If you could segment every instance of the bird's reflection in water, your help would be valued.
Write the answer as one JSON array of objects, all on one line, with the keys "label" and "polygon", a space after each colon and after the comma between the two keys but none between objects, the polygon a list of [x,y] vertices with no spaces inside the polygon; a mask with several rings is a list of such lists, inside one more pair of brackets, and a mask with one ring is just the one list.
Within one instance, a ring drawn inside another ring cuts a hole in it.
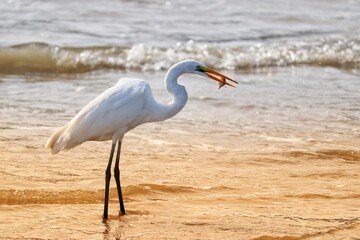
[{"label": "bird's reflection in water", "polygon": [[103,238],[104,240],[113,239],[122,240],[120,239],[125,239],[125,231],[128,225],[129,225],[125,219],[120,216],[122,215],[117,216],[113,215],[109,215],[109,219],[107,220],[103,219],[103,223],[105,228],[103,232]]}]

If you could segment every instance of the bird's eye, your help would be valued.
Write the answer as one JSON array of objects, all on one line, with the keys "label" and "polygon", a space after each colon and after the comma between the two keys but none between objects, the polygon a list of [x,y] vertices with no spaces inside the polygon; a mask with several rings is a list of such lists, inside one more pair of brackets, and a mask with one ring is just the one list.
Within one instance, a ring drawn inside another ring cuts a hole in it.
[{"label": "bird's eye", "polygon": [[195,70],[201,72],[205,72],[205,67],[204,67],[200,65],[199,65],[195,67]]}]

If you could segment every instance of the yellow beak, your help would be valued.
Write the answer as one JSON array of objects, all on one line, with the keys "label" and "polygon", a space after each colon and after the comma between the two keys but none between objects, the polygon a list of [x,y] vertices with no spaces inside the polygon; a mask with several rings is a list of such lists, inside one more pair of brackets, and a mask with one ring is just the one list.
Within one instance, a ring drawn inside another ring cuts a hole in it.
[{"label": "yellow beak", "polygon": [[219,82],[219,89],[225,85],[228,85],[232,87],[236,87],[234,85],[227,82],[227,80],[232,82],[238,84],[238,82],[216,71],[212,69],[208,68],[204,68],[203,71],[209,78],[214,80],[218,82]]}]

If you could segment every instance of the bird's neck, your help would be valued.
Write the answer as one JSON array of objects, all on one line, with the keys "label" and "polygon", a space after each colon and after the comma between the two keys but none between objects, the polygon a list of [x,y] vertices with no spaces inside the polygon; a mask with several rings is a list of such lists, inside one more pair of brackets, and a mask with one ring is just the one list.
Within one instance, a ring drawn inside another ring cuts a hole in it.
[{"label": "bird's neck", "polygon": [[153,121],[162,121],[172,117],[182,110],[188,100],[188,96],[185,87],[177,83],[177,80],[183,72],[179,69],[175,67],[171,67],[167,73],[164,80],[165,87],[167,90],[173,97],[172,101],[166,104],[162,104],[158,103],[157,109],[153,116]]}]

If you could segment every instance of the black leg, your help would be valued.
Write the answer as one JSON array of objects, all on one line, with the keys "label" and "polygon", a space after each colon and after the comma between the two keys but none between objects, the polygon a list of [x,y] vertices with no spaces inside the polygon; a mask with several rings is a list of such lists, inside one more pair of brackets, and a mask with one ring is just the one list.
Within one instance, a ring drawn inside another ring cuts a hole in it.
[{"label": "black leg", "polygon": [[118,194],[120,206],[120,209],[123,214],[125,214],[125,210],[123,200],[121,187],[120,180],[120,175],[119,162],[120,160],[121,144],[123,142],[119,141],[118,144],[118,148],[117,152],[115,165],[114,168],[114,176],[116,181]]},{"label": "black leg", "polygon": [[111,166],[113,157],[116,144],[117,143],[113,144],[111,150],[107,167],[105,174],[105,193],[104,208],[104,212],[103,217],[104,219],[108,219],[108,210],[109,192],[110,183],[111,173]]}]

